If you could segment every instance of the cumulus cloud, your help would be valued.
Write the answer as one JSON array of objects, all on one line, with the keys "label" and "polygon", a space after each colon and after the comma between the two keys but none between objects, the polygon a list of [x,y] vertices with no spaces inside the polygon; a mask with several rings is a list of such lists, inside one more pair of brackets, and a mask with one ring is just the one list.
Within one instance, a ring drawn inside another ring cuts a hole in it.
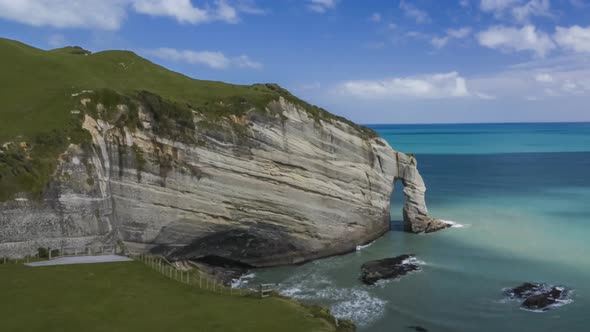
[{"label": "cumulus cloud", "polygon": [[65,0],[0,0],[0,17],[6,19],[34,26],[50,26],[58,28],[66,28],[70,27],[83,28],[96,28],[108,30],[115,30],[119,28],[123,20],[126,16],[126,3],[121,1],[109,0],[100,1],[88,0],[71,1]]},{"label": "cumulus cloud", "polygon": [[172,48],[161,48],[153,50],[148,50],[146,53],[150,55],[164,60],[176,62],[181,62],[196,65],[205,65],[214,69],[226,69],[231,67],[257,69],[261,68],[262,64],[251,59],[245,55],[230,58],[218,51],[203,51],[179,50]]},{"label": "cumulus cloud", "polygon": [[489,48],[498,49],[508,52],[519,51],[529,51],[540,57],[544,57],[547,53],[556,47],[550,36],[541,31],[537,31],[535,27],[531,25],[527,25],[519,29],[519,28],[500,26],[494,26],[478,34],[477,39],[481,45]]},{"label": "cumulus cloud", "polygon": [[431,44],[437,48],[441,48],[445,46],[451,39],[463,39],[467,37],[471,34],[471,28],[467,27],[455,29],[446,29],[446,35],[442,37],[436,36],[430,39]]},{"label": "cumulus cloud", "polygon": [[401,0],[399,5],[400,9],[404,12],[404,15],[415,20],[416,22],[421,24],[423,23],[427,23],[431,21],[430,16],[424,11],[419,9],[414,5],[405,1],[406,0]]},{"label": "cumulus cloud", "polygon": [[397,77],[379,80],[353,80],[344,82],[339,85],[338,91],[343,94],[360,98],[373,99],[399,99],[403,98],[434,99],[468,97],[470,93],[467,87],[466,80],[456,72],[443,73],[408,77]]},{"label": "cumulus cloud", "polygon": [[552,17],[549,0],[526,0],[528,1],[520,0],[481,0],[480,5],[480,9],[484,12],[492,13],[497,18],[503,18],[507,16],[511,17],[518,22],[525,23],[529,21],[530,17],[539,16]]},{"label": "cumulus cloud", "polygon": [[576,25],[568,28],[562,27],[557,27],[554,36],[555,41],[562,47],[566,49],[581,53],[590,53],[590,26],[584,28]]},{"label": "cumulus cloud", "polygon": [[550,8],[550,4],[549,0],[531,0],[523,5],[512,8],[512,14],[517,21],[522,22],[527,22],[531,16],[540,16],[551,17]]},{"label": "cumulus cloud", "polygon": [[308,3],[307,8],[312,11],[318,13],[324,13],[327,11],[336,7],[336,0],[308,0]]},{"label": "cumulus cloud", "polygon": [[83,28],[107,30],[118,30],[130,11],[146,15],[172,18],[181,23],[198,24],[219,21],[229,23],[235,23],[239,21],[239,13],[254,14],[262,13],[253,10],[253,6],[243,5],[232,6],[226,0],[218,0],[207,3],[203,3],[202,7],[195,6],[191,0],[80,0],[75,1],[59,0],[0,0],[0,18],[34,26],[49,26],[59,28]]}]

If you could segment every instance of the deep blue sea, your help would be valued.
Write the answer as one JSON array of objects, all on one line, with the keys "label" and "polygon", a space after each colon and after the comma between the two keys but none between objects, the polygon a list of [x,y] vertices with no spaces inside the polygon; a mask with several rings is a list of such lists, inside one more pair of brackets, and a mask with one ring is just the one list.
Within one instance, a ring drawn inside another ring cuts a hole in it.
[{"label": "deep blue sea", "polygon": [[[304,301],[329,305],[335,315],[356,320],[360,331],[412,331],[407,327],[419,325],[433,332],[499,332],[503,331],[534,332],[554,331],[581,332],[590,331],[590,123],[544,123],[538,124],[381,125],[371,126],[398,151],[414,153],[428,188],[427,201],[431,214],[436,217],[457,222],[464,226],[426,235],[407,234],[396,230],[402,217],[402,187],[396,187],[392,199],[392,224],[394,229],[371,245],[352,254],[315,261],[302,266],[278,268],[256,271],[250,282],[277,282],[282,292]],[[560,306],[546,312],[532,312],[521,309],[518,302],[507,300],[502,290],[526,281],[541,282],[563,286],[572,290],[569,299]],[[395,281],[384,282],[372,287],[362,285],[358,279],[361,265],[369,260],[399,255],[413,252],[422,263],[422,270]]]}]

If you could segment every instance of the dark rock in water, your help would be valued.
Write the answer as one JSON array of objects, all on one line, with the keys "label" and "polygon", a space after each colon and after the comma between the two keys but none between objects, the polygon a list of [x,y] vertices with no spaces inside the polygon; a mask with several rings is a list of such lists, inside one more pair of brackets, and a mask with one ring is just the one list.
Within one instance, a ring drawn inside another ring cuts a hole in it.
[{"label": "dark rock in water", "polygon": [[515,299],[524,299],[522,306],[523,308],[531,310],[548,310],[548,307],[562,300],[566,293],[565,288],[543,284],[529,283],[527,282],[517,287],[505,290],[506,294],[511,298]]},{"label": "dark rock in water", "polygon": [[529,296],[522,304],[523,307],[529,309],[534,310],[545,309],[549,306],[554,304],[560,299],[563,294],[563,289],[553,287],[550,291],[546,292],[536,295]]},{"label": "dark rock in water", "polygon": [[400,256],[378,260],[370,261],[362,265],[361,270],[361,279],[364,284],[372,285],[378,281],[384,279],[389,279],[398,278],[410,272],[420,270],[420,266],[410,260],[415,256],[413,255],[406,254]]},{"label": "dark rock in water", "polygon": [[529,296],[533,295],[537,293],[541,290],[543,289],[543,285],[539,284],[530,283],[526,282],[519,286],[514,288],[512,288],[505,290],[506,294],[512,298],[525,298]]},{"label": "dark rock in water", "polygon": [[428,332],[428,329],[425,328],[420,326],[408,326],[408,328],[419,332]]}]

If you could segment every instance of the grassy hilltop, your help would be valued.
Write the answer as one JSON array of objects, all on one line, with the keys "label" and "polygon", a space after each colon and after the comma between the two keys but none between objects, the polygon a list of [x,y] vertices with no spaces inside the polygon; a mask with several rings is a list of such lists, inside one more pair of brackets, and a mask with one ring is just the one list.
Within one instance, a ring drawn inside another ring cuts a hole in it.
[{"label": "grassy hilltop", "polygon": [[100,103],[107,107],[107,114],[119,104],[129,105],[133,110],[116,124],[134,129],[141,125],[137,118],[136,104],[149,104],[157,123],[155,133],[167,135],[173,139],[190,137],[195,129],[193,114],[198,114],[203,120],[196,125],[216,129],[220,119],[233,115],[244,115],[254,112],[266,114],[273,111],[265,107],[272,101],[283,97],[305,110],[317,121],[343,121],[354,127],[365,137],[375,137],[374,132],[305,102],[297,98],[284,89],[275,84],[236,85],[213,81],[197,80],[166,69],[128,51],[106,51],[93,54],[79,47],[68,47],[47,51],[35,48],[16,41],[0,38],[0,122],[0,202],[14,197],[15,193],[26,192],[37,198],[42,193],[57,163],[57,157],[70,144],[88,144],[90,140],[89,134],[80,128],[84,113],[91,110],[80,110],[80,98],[90,97],[94,103]]}]

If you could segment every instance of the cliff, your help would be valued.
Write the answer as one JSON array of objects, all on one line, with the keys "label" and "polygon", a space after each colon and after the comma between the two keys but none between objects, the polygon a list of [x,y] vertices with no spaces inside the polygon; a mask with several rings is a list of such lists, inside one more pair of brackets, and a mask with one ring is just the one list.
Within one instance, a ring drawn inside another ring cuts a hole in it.
[{"label": "cliff", "polygon": [[[20,256],[34,252],[40,247],[58,247],[121,242],[131,250],[162,253],[170,257],[209,260],[224,259],[255,267],[295,263],[354,250],[356,246],[373,240],[390,229],[390,198],[395,179],[403,181],[406,200],[403,212],[407,231],[428,233],[445,225],[428,217],[424,199],[425,187],[413,157],[395,151],[372,131],[299,100],[276,85],[228,86],[229,92],[209,89],[208,101],[200,103],[165,94],[165,90],[140,86],[132,92],[123,93],[103,88],[75,92],[68,95],[67,124],[62,133],[54,131],[50,140],[23,135],[4,143],[0,151],[0,189],[4,198],[0,204],[0,256]],[[202,83],[210,87],[220,83]]]}]

